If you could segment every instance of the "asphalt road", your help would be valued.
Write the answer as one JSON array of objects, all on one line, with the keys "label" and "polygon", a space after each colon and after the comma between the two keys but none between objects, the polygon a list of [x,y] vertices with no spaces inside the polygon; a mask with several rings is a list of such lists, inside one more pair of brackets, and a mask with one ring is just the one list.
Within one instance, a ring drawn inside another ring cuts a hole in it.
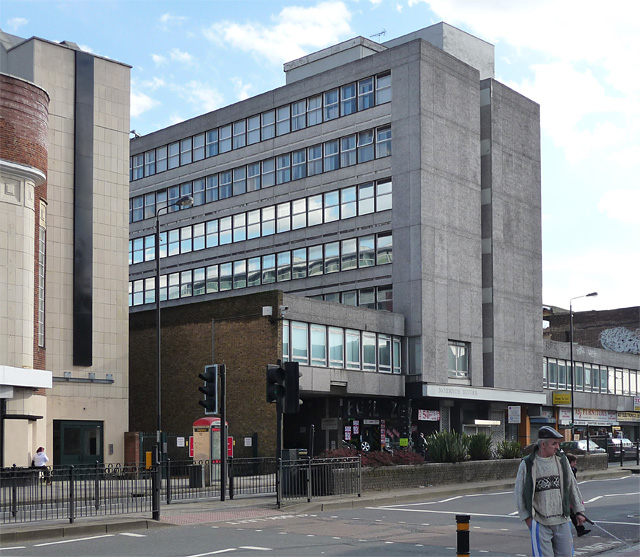
[{"label": "asphalt road", "polygon": [[[455,556],[456,532],[455,514],[470,514],[471,555],[531,555],[528,531],[516,516],[512,490],[492,493],[462,495],[439,500],[309,514],[283,512],[273,516],[220,521],[215,523],[171,526],[149,530],[20,543],[0,548],[0,556],[158,556],[201,557],[212,555],[254,556],[266,553],[281,556],[410,556],[414,555]],[[640,476],[582,482],[580,486],[587,508],[587,515],[610,535],[592,525],[590,534],[576,540],[576,555],[595,555],[608,549],[625,547],[625,543],[637,545],[640,535]]]}]

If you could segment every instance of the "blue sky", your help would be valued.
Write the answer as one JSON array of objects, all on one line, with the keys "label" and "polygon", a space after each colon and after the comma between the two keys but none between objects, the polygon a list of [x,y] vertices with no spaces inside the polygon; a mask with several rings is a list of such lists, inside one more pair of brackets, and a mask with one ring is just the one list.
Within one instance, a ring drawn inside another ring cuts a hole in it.
[{"label": "blue sky", "polygon": [[69,40],[94,53],[132,65],[131,128],[142,135],[285,84],[282,63],[359,35],[383,42],[442,20],[496,45],[496,79],[541,104],[542,134],[543,257],[543,303],[567,307],[571,298],[597,290],[600,296],[574,301],[575,311],[640,305],[640,42],[640,1],[618,0],[605,5],[594,0],[289,0],[186,0],[176,1],[120,0],[30,1],[1,0],[0,28],[22,37],[36,36],[55,41]]}]

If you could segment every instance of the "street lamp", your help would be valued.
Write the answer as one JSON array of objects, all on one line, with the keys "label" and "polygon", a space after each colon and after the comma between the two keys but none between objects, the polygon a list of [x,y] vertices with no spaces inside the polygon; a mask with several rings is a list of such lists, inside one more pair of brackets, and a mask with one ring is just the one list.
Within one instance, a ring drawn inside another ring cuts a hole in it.
[{"label": "street lamp", "polygon": [[571,371],[571,423],[572,441],[575,427],[574,418],[574,413],[575,407],[574,402],[575,380],[573,349],[573,317],[572,304],[573,300],[586,297],[593,297],[598,295],[597,291],[588,294],[575,297],[570,299],[570,349]]},{"label": "street lamp", "polygon": [[156,212],[155,233],[155,254],[156,266],[155,289],[156,313],[157,353],[156,359],[157,369],[157,454],[158,460],[160,460],[161,448],[161,433],[162,429],[161,416],[161,322],[160,289],[160,231],[159,216],[162,211],[167,211],[174,206],[182,208],[193,206],[193,198],[190,196],[183,196],[173,203],[164,207],[159,208]]}]

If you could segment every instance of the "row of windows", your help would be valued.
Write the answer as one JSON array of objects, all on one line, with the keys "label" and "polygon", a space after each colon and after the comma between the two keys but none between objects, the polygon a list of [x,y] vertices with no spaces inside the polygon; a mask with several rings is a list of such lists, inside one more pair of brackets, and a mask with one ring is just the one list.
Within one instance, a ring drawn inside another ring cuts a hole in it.
[{"label": "row of windows", "polygon": [[387,73],[342,86],[312,97],[291,103],[172,143],[130,157],[130,181],[139,179],[223,153],[283,135],[360,111],[391,101],[391,74]]},{"label": "row of windows", "polygon": [[194,206],[202,205],[235,196],[314,175],[331,171],[391,155],[391,128],[388,126],[361,132],[313,146],[221,172],[154,192],[131,198],[129,204],[129,222],[136,222],[149,218],[154,218],[157,211],[169,205],[169,212],[181,210],[174,203],[182,196],[192,196]]},{"label": "row of windows", "polygon": [[313,296],[309,296],[309,298],[334,303],[340,303],[344,305],[362,307],[372,309],[392,312],[393,308],[392,289],[391,285],[382,286],[324,294]]},{"label": "row of windows", "polygon": [[[392,205],[392,183],[389,178],[312,196],[222,218],[174,229],[160,234],[160,258],[171,256],[276,234],[391,209]],[[155,234],[129,240],[129,265],[155,260]]]},{"label": "row of windows", "polygon": [[285,320],[283,324],[283,360],[298,362],[306,365],[397,374],[401,374],[401,338],[385,334]]},{"label": "row of windows", "polygon": [[[575,384],[574,391],[578,391],[633,396],[639,393],[640,385],[637,371],[609,366],[578,362],[574,362],[575,368]],[[543,362],[543,387],[551,389],[571,389],[571,362],[565,360],[548,358],[544,357]]]},{"label": "row of windows", "polygon": [[[160,301],[170,300],[279,282],[392,263],[392,233],[380,233],[281,252],[262,256],[172,273],[160,277]],[[134,306],[155,303],[155,277],[144,278],[129,283],[129,307]]]}]

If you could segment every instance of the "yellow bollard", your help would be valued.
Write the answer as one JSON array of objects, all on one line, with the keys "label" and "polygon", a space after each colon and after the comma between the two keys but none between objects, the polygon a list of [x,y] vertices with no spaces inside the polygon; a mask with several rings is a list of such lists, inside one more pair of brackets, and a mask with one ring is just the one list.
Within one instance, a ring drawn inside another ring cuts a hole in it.
[{"label": "yellow bollard", "polygon": [[151,451],[147,451],[145,454],[145,463],[146,469],[151,469],[152,465],[152,453]]}]

